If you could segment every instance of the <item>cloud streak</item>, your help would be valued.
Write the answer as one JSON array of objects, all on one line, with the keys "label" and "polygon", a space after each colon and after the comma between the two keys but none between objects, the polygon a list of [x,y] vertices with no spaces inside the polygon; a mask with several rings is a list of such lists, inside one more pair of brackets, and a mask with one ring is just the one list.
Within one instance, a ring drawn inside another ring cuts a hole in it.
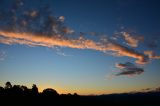
[{"label": "cloud streak", "polygon": [[0,29],[0,34],[1,40],[0,38],[0,43],[9,44],[23,44],[31,46],[38,46],[53,47],[55,46],[66,47],[80,49],[90,49],[94,50],[103,51],[101,52],[109,51],[113,52],[116,56],[126,56],[131,57],[137,59],[136,62],[136,63],[140,64],[144,64],[148,62],[148,56],[142,53],[140,53],[134,50],[135,49],[128,48],[124,46],[110,40],[105,39],[107,40],[104,42],[96,42],[92,40],[88,39],[81,38],[75,39],[59,38],[60,35],[59,34],[50,36],[46,36],[44,35],[26,32],[13,32],[1,31]]},{"label": "cloud streak", "polygon": [[82,39],[73,39],[61,38],[57,37],[60,35],[55,35],[51,37],[46,36],[44,35],[28,33],[24,32],[20,33],[16,32],[10,32],[0,31],[0,37],[1,35],[0,43],[11,44],[24,44],[32,46],[41,46],[52,47],[56,46],[65,47],[81,49],[90,49],[102,51],[106,49],[100,45],[100,44],[93,41],[94,40]]}]

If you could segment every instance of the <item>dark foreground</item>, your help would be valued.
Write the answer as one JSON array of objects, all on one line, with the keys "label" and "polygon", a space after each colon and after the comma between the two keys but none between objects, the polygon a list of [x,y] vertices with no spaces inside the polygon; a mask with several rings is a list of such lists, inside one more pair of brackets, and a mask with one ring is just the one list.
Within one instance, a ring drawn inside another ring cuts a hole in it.
[{"label": "dark foreground", "polygon": [[38,87],[37,89],[36,85],[33,85],[32,89],[28,89],[27,87],[23,86],[15,85],[12,87],[10,83],[6,83],[6,87],[0,87],[0,106],[44,106],[160,106],[160,92],[158,91],[152,91],[135,93],[131,93],[115,94],[106,95],[94,96],[81,96],[76,94],[58,94],[55,90],[50,88],[43,90],[42,94],[38,92]]}]

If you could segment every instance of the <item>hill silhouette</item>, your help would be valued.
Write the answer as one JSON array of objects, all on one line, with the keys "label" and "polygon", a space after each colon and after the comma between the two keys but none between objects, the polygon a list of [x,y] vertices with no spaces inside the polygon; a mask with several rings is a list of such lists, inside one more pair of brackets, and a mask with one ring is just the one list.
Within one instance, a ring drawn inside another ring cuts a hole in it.
[{"label": "hill silhouette", "polygon": [[0,106],[33,106],[31,105],[38,106],[118,106],[116,105],[125,106],[160,106],[160,101],[159,103],[160,97],[160,89],[144,92],[138,92],[115,94],[102,95],[90,96],[84,96],[76,94],[77,93],[71,94],[57,94],[59,93],[55,90],[51,88],[44,89],[42,92],[38,92],[38,88],[34,83],[31,89],[27,88],[26,86],[20,85],[13,85],[9,82],[6,82],[5,87],[0,87]]}]

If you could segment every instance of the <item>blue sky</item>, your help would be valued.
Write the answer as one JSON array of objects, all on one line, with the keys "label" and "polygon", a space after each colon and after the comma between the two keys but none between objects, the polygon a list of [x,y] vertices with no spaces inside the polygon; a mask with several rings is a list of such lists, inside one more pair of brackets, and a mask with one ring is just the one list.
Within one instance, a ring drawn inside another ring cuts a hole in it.
[{"label": "blue sky", "polygon": [[[39,87],[40,91],[46,88],[51,87],[55,89],[60,93],[72,93],[76,92],[79,94],[95,94],[114,93],[134,91],[146,88],[152,88],[159,87],[160,81],[159,75],[160,51],[159,52],[160,44],[159,30],[160,28],[160,15],[159,13],[160,9],[158,0],[39,0],[37,1],[21,0],[16,1],[12,0],[5,0],[0,2],[0,85],[3,86],[5,82],[9,81],[14,84],[21,84],[30,87],[35,83]],[[74,39],[76,43],[72,43]],[[58,45],[54,43],[58,41]],[[63,17],[61,21],[60,17]],[[90,44],[91,41],[93,45]]]}]

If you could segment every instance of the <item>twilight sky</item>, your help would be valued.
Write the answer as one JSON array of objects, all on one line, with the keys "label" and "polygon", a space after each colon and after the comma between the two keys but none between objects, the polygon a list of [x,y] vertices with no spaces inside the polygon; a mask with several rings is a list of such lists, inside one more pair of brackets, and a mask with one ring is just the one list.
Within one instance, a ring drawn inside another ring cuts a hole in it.
[{"label": "twilight sky", "polygon": [[13,84],[25,85],[29,87],[33,84],[38,85],[40,92],[45,88],[51,88],[55,89],[60,93],[72,93],[76,92],[79,94],[100,94],[117,93],[141,90],[147,88],[155,88],[160,86],[160,26],[160,0],[33,0],[35,1],[27,0],[1,0],[0,3],[0,86],[4,86],[5,82],[9,81]]}]

